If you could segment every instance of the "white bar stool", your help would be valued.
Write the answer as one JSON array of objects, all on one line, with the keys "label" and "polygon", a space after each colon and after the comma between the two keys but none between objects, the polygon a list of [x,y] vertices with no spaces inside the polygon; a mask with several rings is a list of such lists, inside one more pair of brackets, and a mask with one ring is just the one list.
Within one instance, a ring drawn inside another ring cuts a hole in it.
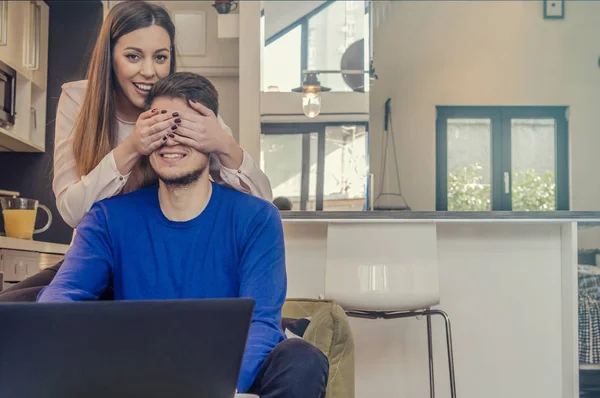
[{"label": "white bar stool", "polygon": [[374,319],[378,318],[389,319],[426,316],[429,362],[430,397],[435,397],[431,320],[432,315],[442,316],[445,323],[451,398],[456,398],[455,377],[450,320],[446,313],[438,309],[430,309],[440,302],[438,273],[436,225],[431,222],[404,223],[400,222],[376,222],[331,222],[328,227],[325,297],[337,301],[350,316]]}]

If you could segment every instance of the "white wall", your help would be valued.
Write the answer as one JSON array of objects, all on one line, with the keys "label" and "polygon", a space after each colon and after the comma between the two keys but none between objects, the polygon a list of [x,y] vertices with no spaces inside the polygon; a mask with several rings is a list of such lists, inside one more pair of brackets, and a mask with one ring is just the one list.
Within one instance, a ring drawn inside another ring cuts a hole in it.
[{"label": "white wall", "polygon": [[252,1],[246,0],[240,3],[240,14],[239,65],[240,70],[239,79],[239,121],[242,131],[239,137],[239,143],[253,158],[256,163],[260,162],[260,100],[261,44],[260,13],[260,1]]},{"label": "white wall", "polygon": [[[565,20],[543,20],[542,1],[471,1],[465,2],[425,1],[373,2],[380,10],[374,14],[379,17],[374,34],[374,54],[378,80],[371,91],[370,108],[371,145],[371,168],[379,182],[383,123],[383,104],[386,98],[392,98],[393,124],[398,154],[403,195],[414,210],[435,210],[435,105],[565,105],[570,107],[570,173],[572,210],[600,210],[600,180],[595,159],[600,143],[597,125],[600,102],[600,70],[598,66],[600,51],[600,2],[566,2]],[[395,172],[389,151],[385,191],[394,190]]]},{"label": "white wall", "polygon": [[240,135],[239,112],[239,80],[237,76],[235,77],[208,77],[215,86],[219,94],[219,113],[222,118],[231,129],[235,138],[239,143]]}]

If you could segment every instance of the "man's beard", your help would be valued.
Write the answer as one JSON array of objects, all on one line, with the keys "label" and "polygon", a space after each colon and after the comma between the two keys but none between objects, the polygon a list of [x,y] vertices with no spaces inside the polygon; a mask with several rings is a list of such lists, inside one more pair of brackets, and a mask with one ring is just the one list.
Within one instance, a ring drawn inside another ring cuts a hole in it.
[{"label": "man's beard", "polygon": [[184,188],[196,182],[204,172],[206,170],[206,165],[181,176],[176,177],[172,178],[167,178],[157,173],[160,180],[165,184],[168,189],[175,189]]}]

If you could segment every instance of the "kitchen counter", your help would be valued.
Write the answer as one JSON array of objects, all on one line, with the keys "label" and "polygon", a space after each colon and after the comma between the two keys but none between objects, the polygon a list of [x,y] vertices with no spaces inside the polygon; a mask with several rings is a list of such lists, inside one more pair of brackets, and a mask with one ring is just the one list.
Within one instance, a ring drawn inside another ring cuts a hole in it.
[{"label": "kitchen counter", "polygon": [[569,221],[587,223],[600,222],[600,212],[594,211],[558,211],[540,212],[494,211],[472,212],[426,211],[281,211],[281,218],[285,221],[305,221],[318,220],[322,221],[347,220],[357,221],[364,220],[412,220],[425,221],[429,220],[440,221],[466,222],[489,221],[509,221],[544,222],[565,222]]},{"label": "kitchen counter", "polygon": [[[342,287],[368,299],[375,283],[395,292],[439,284],[440,308],[449,314],[453,330],[457,390],[463,398],[504,398],[509,390],[513,397],[578,398],[578,336],[577,243],[579,227],[600,224],[600,212],[433,212],[399,211],[345,212],[282,212],[281,214],[285,238],[288,297],[331,297]],[[370,320],[350,318],[356,348],[357,397],[384,396],[428,396],[427,369],[428,365],[425,322],[416,320]],[[433,329],[436,392],[441,396],[448,396],[444,328],[434,320]],[[424,264],[434,264],[438,274],[427,279],[427,271],[419,271]],[[379,303],[390,308],[389,296],[383,296]]]},{"label": "kitchen counter", "polygon": [[12,238],[0,236],[0,249],[7,249],[24,251],[53,254],[65,254],[69,248],[69,245],[60,244],[30,240]]}]

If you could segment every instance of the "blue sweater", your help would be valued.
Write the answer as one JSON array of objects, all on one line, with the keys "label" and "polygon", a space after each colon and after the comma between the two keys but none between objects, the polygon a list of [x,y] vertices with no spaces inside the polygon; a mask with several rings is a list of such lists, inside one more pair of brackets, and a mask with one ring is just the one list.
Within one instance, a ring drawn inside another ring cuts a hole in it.
[{"label": "blue sweater", "polygon": [[115,300],[252,297],[256,302],[238,384],[238,391],[246,392],[251,386],[264,360],[274,347],[285,338],[281,330],[281,310],[286,294],[286,278],[283,233],[279,212],[273,205],[261,199],[212,183],[213,192],[205,209],[198,217],[186,222],[173,222],[166,218],[160,209],[157,186],[151,187],[96,203],[83,219],[78,227],[75,239],[52,283],[40,292],[38,302],[96,300],[113,278]]}]

